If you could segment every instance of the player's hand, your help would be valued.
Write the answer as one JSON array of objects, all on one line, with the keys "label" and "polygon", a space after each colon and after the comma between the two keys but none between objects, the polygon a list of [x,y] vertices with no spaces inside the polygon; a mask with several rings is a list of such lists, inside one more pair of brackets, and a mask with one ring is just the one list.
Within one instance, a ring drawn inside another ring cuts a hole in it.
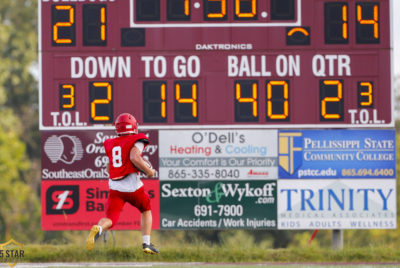
[{"label": "player's hand", "polygon": [[149,178],[156,176],[155,175],[155,170],[151,168],[149,173],[145,175]]}]

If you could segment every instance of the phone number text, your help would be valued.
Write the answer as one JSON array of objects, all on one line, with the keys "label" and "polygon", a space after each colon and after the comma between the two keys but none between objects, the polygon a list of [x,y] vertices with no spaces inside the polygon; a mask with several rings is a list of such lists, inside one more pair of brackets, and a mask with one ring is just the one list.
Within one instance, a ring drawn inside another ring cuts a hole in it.
[{"label": "phone number text", "polygon": [[168,178],[171,179],[185,179],[189,178],[194,179],[223,178],[238,178],[240,177],[240,173],[239,169],[217,169],[213,170],[203,169],[192,169],[188,170],[184,169],[172,169],[168,170]]},{"label": "phone number text", "polygon": [[358,176],[362,177],[367,176],[377,176],[375,177],[384,176],[394,176],[394,169],[368,169],[365,168],[361,169],[342,169],[341,174],[342,172],[342,176],[353,176],[351,177]]}]

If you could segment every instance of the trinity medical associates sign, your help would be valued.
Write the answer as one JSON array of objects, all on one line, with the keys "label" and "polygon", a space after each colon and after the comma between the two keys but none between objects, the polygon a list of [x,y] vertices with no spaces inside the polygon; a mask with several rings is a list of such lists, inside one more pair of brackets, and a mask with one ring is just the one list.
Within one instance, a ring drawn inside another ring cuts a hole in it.
[{"label": "trinity medical associates sign", "polygon": [[280,180],[278,186],[279,199],[278,206],[278,229],[396,229],[396,186],[395,179],[387,180],[363,180],[363,181],[351,179],[337,180]]},{"label": "trinity medical associates sign", "polygon": [[279,131],[279,151],[278,208],[278,229],[396,229],[396,157],[395,130],[305,130],[303,131]]}]

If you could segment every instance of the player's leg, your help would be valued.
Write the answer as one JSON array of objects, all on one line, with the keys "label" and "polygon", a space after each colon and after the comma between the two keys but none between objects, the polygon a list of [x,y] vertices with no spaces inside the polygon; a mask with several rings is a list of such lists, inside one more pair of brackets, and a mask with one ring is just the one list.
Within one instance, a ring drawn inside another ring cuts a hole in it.
[{"label": "player's leg", "polygon": [[151,210],[148,210],[141,213],[141,227],[142,235],[145,236],[145,235],[150,236],[151,232],[152,224],[152,215]]},{"label": "player's leg", "polygon": [[118,192],[119,191],[110,190],[109,196],[106,207],[106,217],[101,219],[97,225],[93,225],[90,232],[86,242],[86,246],[88,250],[92,250],[94,248],[94,244],[103,232],[111,228],[115,224],[117,223],[121,211],[123,207],[125,202],[123,198],[121,197],[122,193]]},{"label": "player's leg", "polygon": [[150,241],[150,237],[152,226],[152,215],[151,210],[150,199],[147,193],[145,192],[144,187],[140,187],[136,192],[131,193],[131,197],[128,202],[137,208],[138,208],[141,213],[141,227],[143,243],[143,252],[153,254],[159,253],[159,251]]},{"label": "player's leg", "polygon": [[102,227],[101,228],[101,232],[104,231],[105,231],[112,227],[113,223],[112,225],[113,221],[109,218],[103,218],[98,222],[98,226]]},{"label": "player's leg", "polygon": [[148,210],[141,213],[141,226],[143,242],[142,247],[143,245],[143,251],[144,253],[155,254],[159,253],[159,250],[151,243],[150,242],[150,237],[152,225],[152,215],[151,210]]},{"label": "player's leg", "polygon": [[86,245],[88,250],[94,249],[93,248],[95,243],[102,233],[112,227],[112,220],[108,218],[103,218],[99,221],[98,225],[93,225],[87,239]]}]

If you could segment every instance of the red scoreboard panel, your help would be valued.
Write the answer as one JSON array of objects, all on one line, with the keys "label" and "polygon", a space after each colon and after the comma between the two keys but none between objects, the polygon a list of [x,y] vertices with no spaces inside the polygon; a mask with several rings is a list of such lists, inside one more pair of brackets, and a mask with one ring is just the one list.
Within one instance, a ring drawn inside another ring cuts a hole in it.
[{"label": "red scoreboard panel", "polygon": [[259,128],[314,128],[393,127],[391,72],[391,4],[389,0],[120,0],[79,0],[61,1],[41,0],[39,4],[39,48],[41,75],[40,96],[40,130],[110,128],[115,116],[123,112],[132,113],[145,128],[228,128],[232,127]]}]

